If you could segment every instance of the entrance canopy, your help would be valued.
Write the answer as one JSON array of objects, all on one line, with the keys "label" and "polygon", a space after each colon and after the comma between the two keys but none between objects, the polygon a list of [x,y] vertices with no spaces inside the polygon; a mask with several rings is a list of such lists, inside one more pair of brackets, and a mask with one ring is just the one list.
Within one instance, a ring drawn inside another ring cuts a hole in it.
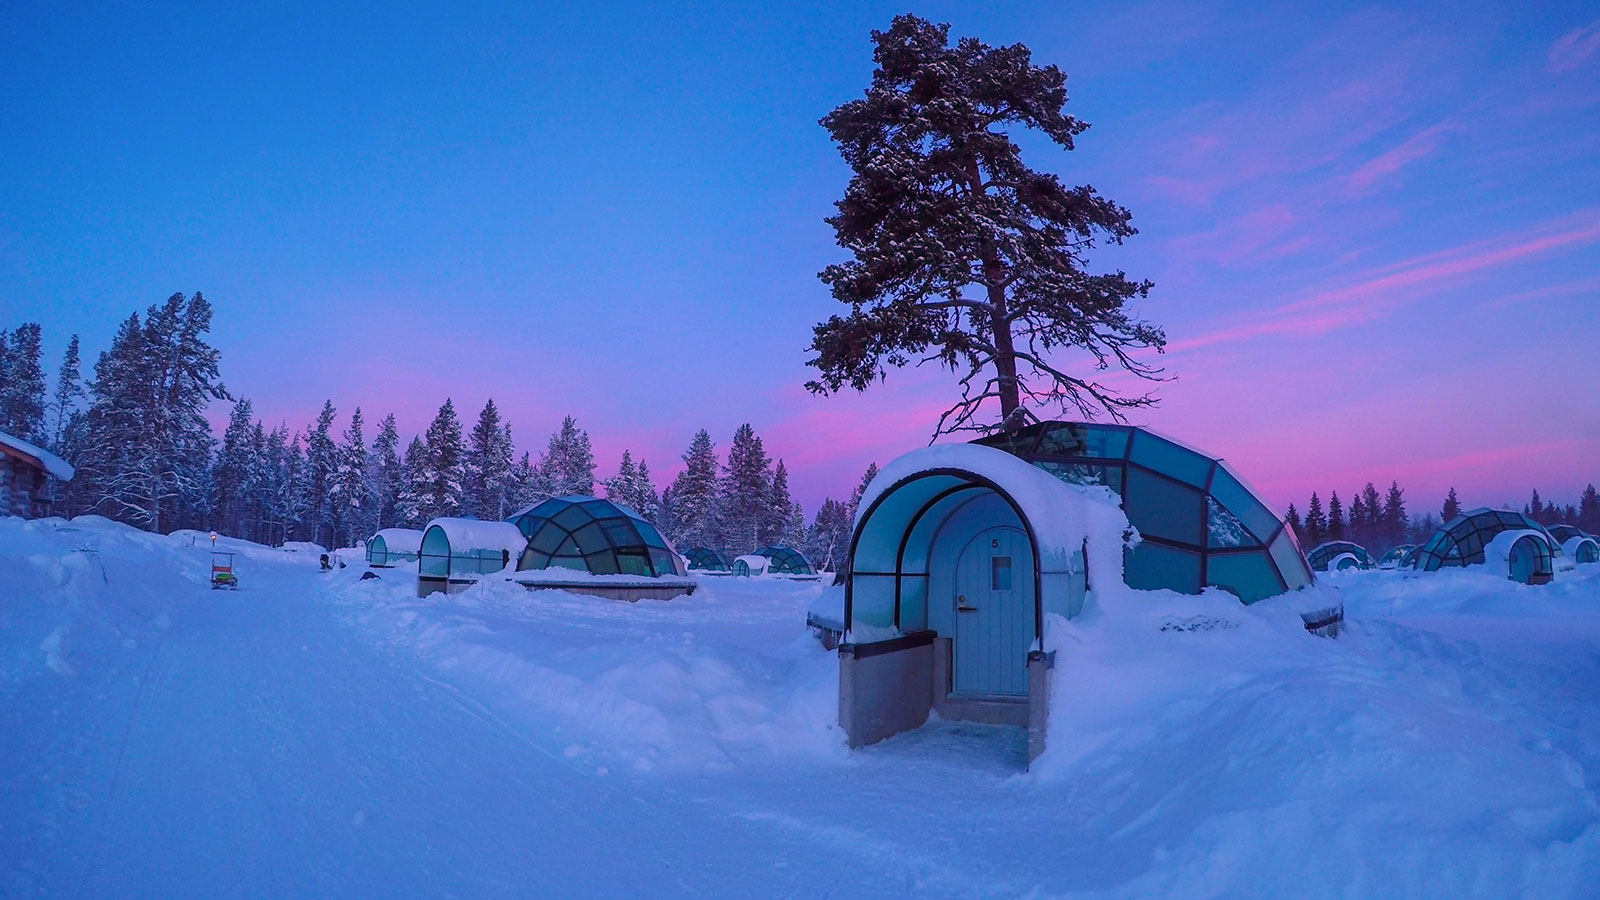
[{"label": "entrance canopy", "polygon": [[1368,550],[1360,545],[1352,542],[1336,540],[1320,544],[1305,555],[1313,570],[1320,572],[1334,571],[1348,568],[1369,569],[1374,567],[1375,563]]},{"label": "entrance canopy", "polygon": [[[1104,488],[1072,486],[1005,452],[976,444],[930,446],[904,455],[884,468],[864,492],[852,539],[850,577],[846,583],[845,626],[854,641],[885,639],[929,628],[929,588],[936,541],[952,518],[975,504],[986,503],[984,523],[1017,527],[1025,533],[1032,550],[1032,571],[1014,573],[1033,582],[1035,637],[1046,611],[1072,616],[1080,612],[1083,570],[1086,557],[1095,565],[1096,586],[1121,586],[1123,536],[1129,525],[1113,494]],[[1080,579],[1078,591],[1069,587],[1074,576]]]}]

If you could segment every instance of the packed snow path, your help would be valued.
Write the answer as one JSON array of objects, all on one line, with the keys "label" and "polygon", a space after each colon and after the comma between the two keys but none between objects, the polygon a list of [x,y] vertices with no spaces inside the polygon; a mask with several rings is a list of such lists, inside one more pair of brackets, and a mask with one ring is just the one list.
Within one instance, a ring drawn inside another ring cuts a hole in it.
[{"label": "packed snow path", "polygon": [[799,630],[813,586],[743,580],[716,582],[686,601],[622,604],[506,586],[418,601],[404,576],[358,583],[355,569],[323,576],[307,558],[240,544],[240,592],[208,591],[204,547],[97,523],[0,525],[0,897],[1019,897],[1600,897],[1600,571],[1537,590],[1460,572],[1412,579],[1371,572],[1328,581],[1350,604],[1351,632],[1334,642],[1304,636],[1295,618],[1214,598],[1159,599],[1130,614],[1089,617],[1056,635],[1072,700],[1035,772],[1021,774],[1019,736],[1004,729],[938,724],[850,755],[832,725],[835,661]]}]

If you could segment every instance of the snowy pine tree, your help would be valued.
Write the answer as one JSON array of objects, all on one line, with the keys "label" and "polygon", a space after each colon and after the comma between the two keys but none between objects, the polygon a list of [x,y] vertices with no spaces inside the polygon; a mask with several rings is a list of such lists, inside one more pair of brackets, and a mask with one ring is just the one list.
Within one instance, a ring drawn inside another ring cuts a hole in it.
[{"label": "snowy pine tree", "polygon": [[396,508],[403,476],[399,454],[399,437],[395,417],[392,413],[385,416],[371,448],[372,463],[369,469],[369,493],[373,498],[374,514],[373,531],[395,526],[397,520]]},{"label": "snowy pine tree", "polygon": [[648,466],[642,462],[636,466],[632,459],[631,451],[624,450],[617,475],[605,482],[607,498],[631,509],[647,520],[654,522],[659,511],[660,503],[657,497],[656,489],[650,478]]},{"label": "snowy pine tree", "polygon": [[1589,483],[1582,493],[1579,501],[1575,525],[1586,532],[1593,535],[1600,535],[1600,494],[1593,483]]},{"label": "snowy pine tree", "polygon": [[732,556],[745,554],[764,545],[763,540],[770,531],[770,496],[772,480],[771,462],[752,426],[746,422],[737,429],[729,446],[717,495],[717,515],[722,549]]},{"label": "snowy pine tree", "polygon": [[447,398],[425,433],[425,474],[428,490],[425,506],[421,509],[424,519],[457,516],[462,515],[465,496],[465,452],[462,429],[451,399]]},{"label": "snowy pine tree", "polygon": [[544,497],[576,495],[592,496],[595,492],[595,461],[588,433],[577,427],[574,417],[566,416],[558,430],[551,436],[546,451],[539,464],[538,484],[535,493],[544,493]]},{"label": "snowy pine tree", "polygon": [[853,525],[854,521],[858,514],[860,503],[868,486],[877,475],[879,470],[875,462],[869,464],[858,484],[852,494],[847,508]]},{"label": "snowy pine tree", "polygon": [[510,442],[508,424],[503,422],[494,401],[490,398],[483,408],[470,436],[464,461],[465,489],[465,508],[468,515],[483,519],[501,520],[509,513],[507,491],[513,460],[513,448]]},{"label": "snowy pine tree", "polygon": [[214,496],[212,506],[212,527],[221,533],[251,539],[255,538],[243,526],[251,496],[256,487],[255,481],[258,474],[254,441],[256,426],[252,419],[253,410],[250,400],[241,398],[234,404],[217,458],[212,480]]},{"label": "snowy pine tree", "polygon": [[1391,486],[1388,490],[1381,515],[1382,527],[1382,539],[1380,543],[1385,550],[1406,541],[1408,521],[1403,491],[1399,487],[1397,481],[1392,481]]},{"label": "snowy pine tree", "polygon": [[364,435],[364,423],[360,408],[356,406],[336,451],[336,462],[329,490],[333,540],[332,547],[354,546],[355,541],[368,537],[372,532],[368,486],[368,452]]},{"label": "snowy pine tree", "polygon": [[669,487],[668,536],[679,549],[699,547],[717,547],[719,543],[716,518],[719,461],[709,432],[703,429],[695,434],[690,446],[682,456],[685,466]]},{"label": "snowy pine tree", "polygon": [[307,475],[309,483],[308,510],[312,541],[325,546],[333,546],[333,513],[330,495],[334,473],[338,463],[337,450],[332,434],[332,427],[336,417],[336,410],[330,400],[326,400],[315,425],[308,429],[307,444]]},{"label": "snowy pine tree", "polygon": [[848,506],[830,498],[820,507],[809,531],[806,546],[806,555],[820,571],[841,571],[846,562],[853,525]]},{"label": "snowy pine tree", "polygon": [[1285,515],[1285,523],[1301,546],[1308,549],[1306,542],[1305,528],[1300,515],[1295,505],[1291,502]]},{"label": "snowy pine tree", "polygon": [[513,466],[509,474],[509,508],[514,513],[525,509],[549,497],[543,493],[537,466],[528,452],[524,452],[520,458]]},{"label": "snowy pine tree", "polygon": [[67,438],[72,421],[78,415],[78,406],[85,396],[81,378],[80,344],[78,335],[74,334],[70,339],[57,376],[56,385],[51,405],[53,416],[48,446],[59,454],[68,447]]},{"label": "snowy pine tree", "polygon": [[787,469],[781,458],[776,464],[771,477],[765,514],[760,528],[759,545],[785,544],[793,538],[794,526],[795,504],[789,490]]},{"label": "snowy pine tree", "polygon": [[1363,493],[1357,492],[1351,504],[1347,534],[1348,539],[1365,547],[1372,546],[1366,531],[1367,510]]},{"label": "snowy pine tree", "polygon": [[1457,498],[1456,491],[1452,485],[1449,490],[1441,510],[1441,518],[1444,524],[1448,524],[1460,515],[1461,511],[1460,503]]},{"label": "snowy pine tree", "polygon": [[49,443],[45,428],[45,398],[46,382],[41,362],[42,330],[38,323],[25,323],[12,332],[6,340],[3,366],[0,370],[0,430],[34,443],[42,445]]}]

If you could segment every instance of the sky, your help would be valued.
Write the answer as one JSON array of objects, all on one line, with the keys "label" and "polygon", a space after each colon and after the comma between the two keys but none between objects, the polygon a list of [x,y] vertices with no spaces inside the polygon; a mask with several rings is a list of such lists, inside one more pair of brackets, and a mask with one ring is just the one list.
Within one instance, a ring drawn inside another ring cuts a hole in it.
[{"label": "sky", "polygon": [[[946,372],[898,369],[865,394],[813,397],[803,387],[812,325],[842,310],[815,273],[844,257],[825,222],[850,175],[817,119],[865,90],[872,70],[869,32],[908,10],[994,44],[1022,43],[1069,74],[1069,112],[1093,125],[1070,153],[1021,137],[1028,162],[1128,206],[1141,234],[1089,261],[1156,282],[1137,312],[1167,330],[1159,406],[1131,417],[1231,461],[1275,506],[1398,479],[1417,513],[1435,508],[1450,485],[1468,506],[1522,501],[1533,490],[1566,503],[1600,476],[1600,13],[1592,2],[1395,4],[740,3],[424,4],[324,1],[262,5],[0,3],[0,328],[40,321],[51,365],[75,332],[92,361],[124,317],[176,292],[202,291],[213,304],[225,385],[269,422],[310,423],[325,397],[372,420],[393,411],[406,434],[421,431],[447,396],[469,422],[491,396],[511,420],[520,448],[537,451],[566,413],[592,434],[604,477],[628,447],[666,484],[696,429],[708,428],[721,447],[747,421],[786,464],[809,517],[825,496],[846,496],[864,467],[926,444],[954,389]],[[1136,392],[1147,387],[1109,372],[1108,383]]]}]

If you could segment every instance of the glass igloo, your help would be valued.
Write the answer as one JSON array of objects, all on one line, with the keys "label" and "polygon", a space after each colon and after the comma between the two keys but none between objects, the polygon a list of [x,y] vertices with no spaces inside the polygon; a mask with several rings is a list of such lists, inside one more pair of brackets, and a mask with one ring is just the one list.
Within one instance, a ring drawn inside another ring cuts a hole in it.
[{"label": "glass igloo", "polygon": [[1369,569],[1374,567],[1375,563],[1369,552],[1361,545],[1348,541],[1336,540],[1323,543],[1315,547],[1306,554],[1307,561],[1314,571],[1323,572],[1332,570],[1336,571],[1350,568]]},{"label": "glass igloo", "polygon": [[683,564],[656,527],[631,510],[605,499],[576,495],[548,499],[519,512],[509,519],[528,540],[516,569],[522,571],[561,567],[594,573],[651,576],[686,575]]},{"label": "glass igloo", "polygon": [[1106,486],[1115,492],[1142,542],[1125,555],[1125,581],[1140,589],[1170,589],[1193,594],[1210,584],[1222,588],[1250,603],[1313,583],[1313,576],[1293,534],[1225,462],[1143,428],[1125,425],[1050,421],[979,439],[977,443],[1005,450],[1070,483]]},{"label": "glass igloo", "polygon": [[713,549],[705,547],[695,547],[684,551],[682,555],[687,562],[687,566],[690,571],[696,571],[720,573],[726,573],[730,571],[730,566],[721,554]]},{"label": "glass igloo", "polygon": [[1512,530],[1537,532],[1547,544],[1550,551],[1554,552],[1558,546],[1542,526],[1523,513],[1515,511],[1478,508],[1460,515],[1440,528],[1416,553],[1415,568],[1422,571],[1434,571],[1444,567],[1477,565],[1485,562],[1485,547],[1500,533]]}]

